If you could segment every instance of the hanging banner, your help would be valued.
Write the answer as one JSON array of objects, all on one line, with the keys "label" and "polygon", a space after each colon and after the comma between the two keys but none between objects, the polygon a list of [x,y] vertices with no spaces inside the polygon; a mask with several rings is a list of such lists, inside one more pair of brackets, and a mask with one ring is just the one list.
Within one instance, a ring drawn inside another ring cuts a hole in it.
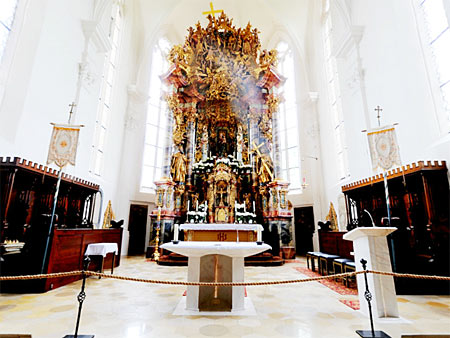
[{"label": "hanging banner", "polygon": [[367,132],[373,171],[377,171],[380,167],[384,171],[396,166],[401,166],[401,162],[399,148],[396,137],[395,128],[394,126],[387,126],[371,130]]},{"label": "hanging banner", "polygon": [[53,130],[48,153],[47,164],[54,163],[61,168],[62,168],[68,164],[75,165],[75,163],[77,148],[79,133],[81,125],[65,125],[63,124],[59,125],[53,124]]}]

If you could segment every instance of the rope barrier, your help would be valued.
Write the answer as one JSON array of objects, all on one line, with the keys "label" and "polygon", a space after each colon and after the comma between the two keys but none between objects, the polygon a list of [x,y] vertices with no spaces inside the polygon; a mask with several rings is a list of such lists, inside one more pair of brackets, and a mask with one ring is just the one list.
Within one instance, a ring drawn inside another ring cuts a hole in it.
[{"label": "rope barrier", "polygon": [[[343,278],[364,274],[366,271],[360,271],[345,273],[302,279],[258,282],[199,282],[175,281],[155,280],[100,273],[92,271],[84,271],[86,276],[95,276],[114,279],[153,284],[173,285],[194,286],[253,286],[274,285],[291,284],[318,281],[328,279]],[[0,276],[0,281],[26,280],[50,278],[57,278],[83,275],[83,271],[73,271],[71,272],[65,272],[45,274],[14,276]],[[387,272],[372,270],[367,270],[366,272],[379,275],[394,276],[392,277],[419,279],[435,280],[450,281],[450,277],[445,276],[427,275],[421,275],[402,273]]]},{"label": "rope barrier", "polygon": [[49,278],[53,278],[66,277],[82,275],[84,271],[78,270],[78,271],[64,272],[45,274],[28,275],[12,276],[0,276],[0,281],[25,280],[40,279]]},{"label": "rope barrier", "polygon": [[277,281],[255,282],[199,282],[177,281],[168,281],[145,279],[113,275],[94,272],[89,271],[85,273],[89,275],[102,277],[123,280],[148,283],[155,284],[178,285],[191,286],[253,286],[274,285],[289,284],[306,282],[317,281],[328,279],[341,278],[343,277],[356,275],[363,272],[355,272],[332,275],[317,277],[302,279],[291,280]]},{"label": "rope barrier", "polygon": [[[407,278],[418,279],[435,280],[450,281],[450,277],[445,276],[429,275],[421,275],[404,273],[400,273],[388,272],[372,270],[367,270],[367,273],[371,273],[381,275],[391,276],[399,278]],[[364,271],[360,271],[360,273],[364,273]]]}]

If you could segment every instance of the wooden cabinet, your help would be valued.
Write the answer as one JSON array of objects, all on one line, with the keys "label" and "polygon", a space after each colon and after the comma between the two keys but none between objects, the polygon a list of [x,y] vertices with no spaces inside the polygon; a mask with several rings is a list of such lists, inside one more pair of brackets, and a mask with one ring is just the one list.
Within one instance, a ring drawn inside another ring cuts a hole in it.
[{"label": "wooden cabinet", "polygon": [[[120,262],[122,235],[123,229],[90,229],[62,230],[56,229],[52,241],[49,263],[47,273],[62,272],[80,270],[83,268],[83,260],[88,244],[93,243],[117,243],[119,250],[118,256],[115,260],[115,266],[119,266]],[[44,291],[56,288],[74,281],[80,279],[80,276],[46,279],[44,287]],[[106,269],[111,267],[112,261],[112,254],[108,254],[105,260],[104,267]],[[98,261],[92,261],[88,270],[97,270],[98,266]]]}]

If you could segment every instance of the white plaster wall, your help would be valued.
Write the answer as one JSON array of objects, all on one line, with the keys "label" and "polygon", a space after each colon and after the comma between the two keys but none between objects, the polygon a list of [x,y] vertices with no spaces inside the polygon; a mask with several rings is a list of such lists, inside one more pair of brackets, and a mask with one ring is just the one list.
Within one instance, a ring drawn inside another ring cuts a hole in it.
[{"label": "white plaster wall", "polygon": [[[72,1],[44,0],[29,2],[24,15],[23,25],[14,50],[14,57],[8,70],[6,88],[0,108],[0,156],[17,156],[45,165],[52,128],[50,122],[67,123],[69,109],[68,105],[75,99],[79,73],[79,65],[85,51],[90,75],[95,79],[92,83],[82,81],[78,105],[72,123],[83,124],[80,134],[76,167],[68,166],[64,171],[100,185],[104,193],[103,213],[107,203],[110,199],[115,212],[122,198],[118,181],[121,159],[127,95],[126,89],[131,73],[128,68],[133,66],[134,50],[130,48],[132,19],[127,19],[127,5],[124,9],[125,17],[123,27],[123,36],[118,67],[116,74],[116,83],[113,90],[111,116],[105,148],[105,170],[101,177],[89,174],[89,166],[101,85],[105,56],[105,52],[91,39],[85,50],[86,39],[82,25],[82,20],[96,20],[104,32],[108,33],[112,0],[92,1]],[[126,217],[120,212],[116,212],[117,219]]]},{"label": "white plaster wall", "polygon": [[[321,22],[319,21],[314,25],[316,45],[312,53],[314,59],[311,70],[313,75],[312,88],[316,87],[319,94],[318,106],[320,126],[321,152],[323,160],[324,197],[326,201],[332,201],[335,206],[339,205],[341,186],[350,182],[373,175],[371,167],[366,135],[362,130],[377,126],[375,107],[379,105],[383,108],[382,117],[382,124],[398,123],[397,134],[403,164],[425,159],[441,159],[450,163],[450,139],[448,133],[442,133],[439,118],[443,113],[442,103],[435,99],[437,91],[430,81],[435,76],[420,42],[421,27],[417,25],[414,3],[413,1],[331,1],[331,12],[333,23],[333,51],[337,58],[348,153],[350,176],[344,180],[339,180],[336,174],[337,164],[335,155],[331,113],[329,109],[323,57]],[[359,44],[348,37],[362,30],[362,37]],[[358,73],[358,52],[360,57],[362,76]],[[320,18],[321,6],[316,6],[316,16]],[[382,24],[378,18],[383,18]]]}]

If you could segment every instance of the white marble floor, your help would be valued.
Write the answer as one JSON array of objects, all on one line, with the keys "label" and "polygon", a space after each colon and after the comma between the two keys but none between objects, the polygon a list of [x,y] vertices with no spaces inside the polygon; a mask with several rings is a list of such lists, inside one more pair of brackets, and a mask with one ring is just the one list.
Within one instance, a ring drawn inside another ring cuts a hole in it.
[{"label": "white marble floor", "polygon": [[[248,287],[247,292],[256,310],[256,316],[178,316],[173,313],[186,287],[147,284],[90,277],[87,281],[86,296],[81,319],[80,334],[94,334],[96,338],[116,337],[121,338],[164,337],[232,337],[254,338],[261,337],[357,337],[355,330],[370,328],[368,319],[338,300],[356,300],[358,296],[343,296],[316,282],[285,285]],[[43,294],[26,294],[22,295],[0,294],[0,334],[11,333],[29,333],[34,338],[60,338],[67,334],[73,334],[78,304],[76,298],[81,285],[80,281]],[[401,333],[450,333],[450,297],[434,296],[398,296],[400,314],[404,321],[376,323],[376,329],[385,331],[392,337],[401,337]],[[160,267],[153,262],[148,262],[142,257],[125,258],[121,259],[121,266],[113,271],[117,275],[180,281],[186,280],[187,267]],[[258,281],[305,278],[294,267],[306,266],[302,258],[299,262],[286,264],[280,267],[245,267],[246,281]]]}]

